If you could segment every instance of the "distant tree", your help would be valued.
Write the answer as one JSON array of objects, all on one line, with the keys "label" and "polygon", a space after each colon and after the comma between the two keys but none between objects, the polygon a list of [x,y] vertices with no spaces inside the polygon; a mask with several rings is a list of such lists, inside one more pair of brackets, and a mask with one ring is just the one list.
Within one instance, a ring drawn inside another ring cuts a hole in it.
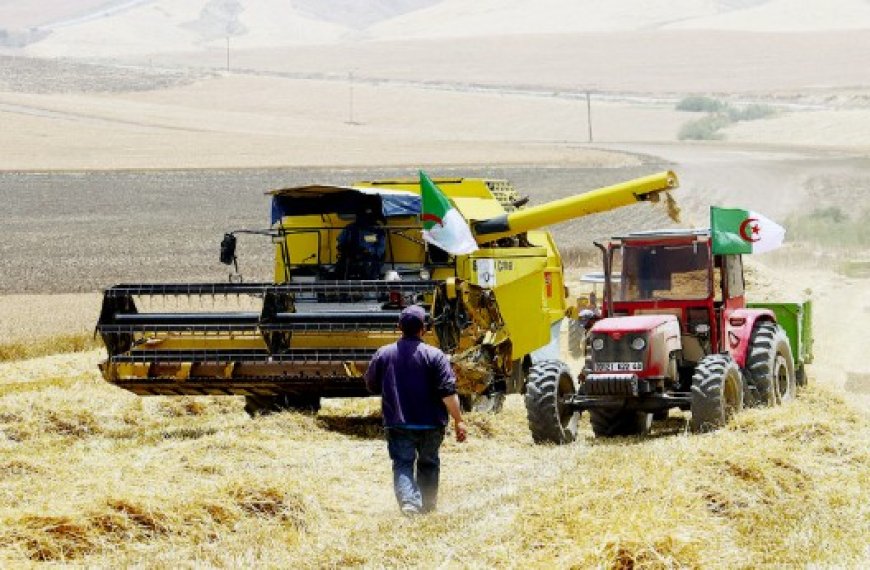
[{"label": "distant tree", "polygon": [[677,136],[679,140],[719,140],[725,137],[719,130],[731,123],[726,116],[718,114],[712,114],[702,118],[693,120],[686,123],[679,130]]},{"label": "distant tree", "polygon": [[727,106],[726,111],[730,120],[735,122],[742,121],[750,121],[765,118],[776,114],[776,109],[770,105],[760,104],[751,104],[743,107],[739,107]]},{"label": "distant tree", "polygon": [[719,100],[704,96],[689,96],[678,102],[676,106],[676,110],[694,112],[703,112],[714,113],[722,111],[726,108],[726,104]]}]

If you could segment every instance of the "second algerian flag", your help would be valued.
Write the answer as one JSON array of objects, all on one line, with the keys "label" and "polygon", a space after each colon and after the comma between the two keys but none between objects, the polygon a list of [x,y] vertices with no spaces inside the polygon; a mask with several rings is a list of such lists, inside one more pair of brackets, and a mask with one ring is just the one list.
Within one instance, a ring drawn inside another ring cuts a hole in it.
[{"label": "second algerian flag", "polygon": [[711,217],[712,249],[714,254],[739,254],[760,253],[776,249],[782,244],[786,232],[784,228],[757,212],[739,209],[728,209],[711,207]]},{"label": "second algerian flag", "polygon": [[422,214],[423,236],[426,241],[454,255],[470,254],[478,249],[477,244],[464,217],[453,206],[444,194],[424,172],[420,170],[420,181],[422,204]]}]

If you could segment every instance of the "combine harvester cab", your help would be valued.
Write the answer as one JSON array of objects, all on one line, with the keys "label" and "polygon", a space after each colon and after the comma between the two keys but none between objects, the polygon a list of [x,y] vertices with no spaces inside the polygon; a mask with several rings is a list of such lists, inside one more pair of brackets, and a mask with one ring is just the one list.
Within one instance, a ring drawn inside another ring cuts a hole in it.
[{"label": "combine harvester cab", "polygon": [[[505,393],[521,392],[537,352],[550,345],[567,308],[560,256],[546,225],[657,198],[678,185],[675,174],[666,172],[527,208],[507,182],[475,179],[438,179],[434,181],[469,222],[480,249],[469,255],[453,256],[422,241],[419,184],[412,180],[363,181],[347,187],[316,185],[272,191],[272,227],[264,232],[275,242],[275,275],[272,283],[138,284],[107,288],[97,329],[107,347],[108,359],[100,365],[105,380],[140,395],[244,395],[249,413],[289,408],[317,410],[321,397],[367,396],[362,377],[374,350],[399,338],[396,326],[400,309],[409,304],[422,304],[432,318],[423,340],[449,352],[457,372],[460,397],[466,408],[498,410]],[[221,261],[235,264],[235,233],[223,236]]]}]

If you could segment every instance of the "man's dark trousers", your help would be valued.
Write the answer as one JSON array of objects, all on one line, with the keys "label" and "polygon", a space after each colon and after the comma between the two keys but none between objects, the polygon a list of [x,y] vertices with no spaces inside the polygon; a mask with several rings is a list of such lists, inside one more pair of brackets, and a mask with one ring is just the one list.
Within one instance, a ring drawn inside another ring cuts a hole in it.
[{"label": "man's dark trousers", "polygon": [[409,429],[396,427],[386,427],[386,433],[389,454],[393,465],[394,490],[398,501],[404,512],[431,512],[436,510],[440,468],[439,448],[444,438],[444,428]]}]

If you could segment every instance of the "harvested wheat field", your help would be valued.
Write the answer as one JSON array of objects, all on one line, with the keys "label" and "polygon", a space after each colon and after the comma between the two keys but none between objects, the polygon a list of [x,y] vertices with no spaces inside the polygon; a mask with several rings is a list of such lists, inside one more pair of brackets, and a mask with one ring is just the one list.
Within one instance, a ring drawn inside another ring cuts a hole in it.
[{"label": "harvested wheat field", "polygon": [[[812,564],[857,567],[867,560],[870,525],[870,424],[865,411],[847,402],[835,378],[853,355],[843,352],[834,330],[837,317],[829,311],[862,288],[854,281],[819,297],[817,359],[810,385],[794,403],[779,408],[746,411],[720,432],[696,436],[687,432],[687,418],[677,413],[649,437],[594,440],[584,417],[579,442],[562,448],[532,444],[520,396],[511,396],[501,415],[469,414],[470,441],[462,445],[446,440],[440,513],[410,522],[399,515],[393,498],[377,399],[331,400],[316,416],[289,412],[249,419],[239,398],[139,398],[103,383],[96,369],[101,350],[0,363],[0,560],[11,567],[45,561],[77,565],[170,567],[197,566],[345,567],[492,567],[725,568]],[[788,284],[775,284],[777,271],[753,263],[749,283],[777,293],[790,293]],[[794,273],[794,284],[823,279],[821,272]]]},{"label": "harvested wheat field", "polygon": [[870,467],[867,419],[824,386],[806,389],[795,404],[779,409],[748,411],[722,431],[702,436],[688,435],[682,418],[671,418],[668,428],[647,439],[584,440],[562,448],[532,445],[519,396],[511,397],[502,416],[470,415],[471,437],[467,444],[446,443],[440,513],[412,523],[399,517],[391,494],[389,469],[380,435],[377,400],[348,401],[328,406],[316,416],[286,413],[249,420],[237,399],[140,399],[104,385],[93,370],[97,352],[79,354],[63,373],[50,369],[30,380],[34,389],[4,394],[0,425],[2,430],[0,555],[10,566],[37,560],[110,566],[146,563],[153,568],[191,565],[308,567],[361,566],[454,566],[755,567],[769,563],[857,565],[866,553]]}]

